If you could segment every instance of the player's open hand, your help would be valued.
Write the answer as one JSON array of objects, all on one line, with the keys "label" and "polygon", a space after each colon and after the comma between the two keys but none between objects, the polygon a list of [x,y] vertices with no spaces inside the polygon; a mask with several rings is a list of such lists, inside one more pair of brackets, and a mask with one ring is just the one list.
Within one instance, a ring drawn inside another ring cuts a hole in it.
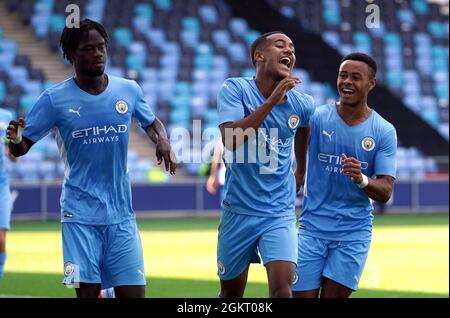
[{"label": "player's open hand", "polygon": [[19,121],[11,120],[7,128],[6,134],[7,138],[11,141],[17,141],[16,143],[20,142],[22,138],[22,132],[23,130],[26,126],[24,118],[22,116],[17,120]]},{"label": "player's open hand", "polygon": [[269,97],[267,101],[268,102],[273,105],[277,105],[283,103],[286,95],[288,91],[295,87],[297,84],[301,83],[301,79],[297,77],[289,76],[288,76],[281,81],[280,81],[275,89]]},{"label": "player's open hand", "polygon": [[361,162],[356,159],[356,158],[352,157],[348,157],[344,154],[341,155],[341,156],[343,163],[343,174],[350,177],[354,183],[359,184],[363,181],[361,173]]},{"label": "player's open hand", "polygon": [[156,155],[159,166],[164,161],[166,171],[170,171],[170,174],[173,175],[176,173],[176,167],[177,169],[176,161],[176,157],[172,150],[169,142],[168,139],[159,139],[157,144],[156,147]]}]

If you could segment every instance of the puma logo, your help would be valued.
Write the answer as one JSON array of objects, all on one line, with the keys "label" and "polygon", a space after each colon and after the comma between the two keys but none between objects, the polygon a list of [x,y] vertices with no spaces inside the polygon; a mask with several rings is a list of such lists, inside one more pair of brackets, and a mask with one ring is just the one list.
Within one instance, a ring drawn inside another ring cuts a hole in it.
[{"label": "puma logo", "polygon": [[79,114],[81,108],[80,106],[77,110],[70,108],[69,107],[69,111],[68,109],[69,113],[74,113],[78,115],[80,117],[81,117],[80,112]]},{"label": "puma logo", "polygon": [[328,131],[323,130],[322,133],[323,134],[327,136],[328,137],[329,137],[330,142],[332,138],[332,136],[334,133],[334,131],[333,131],[330,133],[326,132]]}]

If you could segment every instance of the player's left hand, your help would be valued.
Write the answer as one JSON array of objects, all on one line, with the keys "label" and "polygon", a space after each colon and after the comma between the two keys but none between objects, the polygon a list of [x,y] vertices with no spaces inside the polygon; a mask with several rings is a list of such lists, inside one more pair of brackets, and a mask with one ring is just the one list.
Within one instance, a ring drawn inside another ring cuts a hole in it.
[{"label": "player's left hand", "polygon": [[166,171],[170,171],[170,174],[173,175],[175,174],[177,166],[176,161],[176,157],[172,150],[169,142],[168,139],[159,139],[156,145],[156,152],[157,162],[159,166],[164,161]]},{"label": "player's left hand", "polygon": [[343,170],[343,174],[351,178],[354,183],[358,184],[362,182],[363,181],[361,173],[361,162],[356,159],[356,158],[352,157],[348,157],[344,154],[341,155],[341,156],[343,163],[343,167],[342,165]]}]

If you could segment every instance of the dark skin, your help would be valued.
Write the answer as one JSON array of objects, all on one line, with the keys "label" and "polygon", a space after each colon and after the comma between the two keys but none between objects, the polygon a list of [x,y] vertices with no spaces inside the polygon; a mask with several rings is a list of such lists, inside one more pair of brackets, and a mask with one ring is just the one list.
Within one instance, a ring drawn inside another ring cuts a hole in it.
[{"label": "dark skin", "polygon": [[[108,77],[104,73],[107,57],[106,44],[105,40],[97,30],[90,30],[83,34],[75,50],[68,52],[69,57],[75,71],[75,75],[74,79],[77,85],[83,90],[92,95],[99,95],[108,87]],[[151,140],[156,143],[156,154],[159,166],[164,161],[165,170],[175,175],[176,170],[176,160],[171,148],[164,126],[157,117],[152,124],[144,128],[144,129]],[[133,298],[144,298],[145,294],[145,286],[115,286],[116,297]],[[18,157],[26,154],[33,145],[34,142],[23,136],[22,141],[17,144],[9,142],[9,148],[10,152],[13,156]],[[100,284],[89,284],[83,283],[76,289],[77,297],[88,297],[97,298],[100,291]],[[10,140],[16,138],[18,134],[18,125],[25,129],[26,125],[24,118],[20,117],[17,121],[11,121],[7,129],[7,135]]]},{"label": "dark skin", "polygon": [[[290,38],[283,34],[276,33],[266,37],[267,41],[256,50],[254,57],[256,68],[256,85],[266,101],[261,105],[250,115],[236,122],[228,122],[220,125],[222,140],[225,147],[232,151],[248,140],[254,134],[264,121],[268,114],[276,107],[282,107],[277,105],[282,104],[285,100],[287,92],[301,82],[299,78],[290,75],[296,60],[294,46]],[[292,298],[291,286],[295,273],[296,264],[286,261],[273,261],[266,264],[269,287],[269,298]],[[298,169],[296,175],[297,187],[299,191],[301,182],[303,180],[306,157],[306,141],[310,129],[297,129],[295,140],[295,150]],[[248,271],[248,266],[240,275],[233,279],[225,281],[221,279],[221,298],[239,298],[243,297],[247,281]],[[249,128],[253,129],[251,133],[245,136],[239,136],[227,137],[227,131],[233,133],[234,129],[240,129],[245,130]],[[288,64],[280,63],[283,58],[289,59]]]},{"label": "dark skin", "polygon": [[[340,101],[335,105],[340,116],[348,126],[353,126],[362,123],[371,115],[372,111],[367,104],[367,99],[368,93],[376,86],[376,80],[372,73],[371,68],[365,63],[360,61],[346,60],[341,64],[337,81],[337,86],[340,97]],[[353,293],[351,289],[323,276],[323,280],[321,288],[293,293],[293,298],[316,298],[320,296],[322,298],[347,298]],[[386,202],[388,201],[392,193],[394,182],[394,178],[390,176],[378,175],[374,178],[368,178],[369,184],[363,190],[370,198],[377,201]],[[347,157],[346,154],[342,154],[343,168],[343,174],[351,179],[354,183],[358,184],[362,182],[361,162],[353,157]]]}]

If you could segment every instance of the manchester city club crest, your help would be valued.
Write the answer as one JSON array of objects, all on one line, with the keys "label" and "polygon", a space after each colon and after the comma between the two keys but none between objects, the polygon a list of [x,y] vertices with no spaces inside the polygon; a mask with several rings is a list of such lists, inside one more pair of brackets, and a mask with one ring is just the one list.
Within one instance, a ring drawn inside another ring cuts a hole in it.
[{"label": "manchester city club crest", "polygon": [[118,100],[120,101],[117,101],[115,106],[118,113],[123,114],[127,112],[128,110],[128,106],[126,102],[122,100]]},{"label": "manchester city club crest", "polygon": [[290,116],[288,120],[288,124],[291,129],[293,129],[297,128],[300,122],[300,119],[298,115],[296,114],[294,114]]},{"label": "manchester city club crest", "polygon": [[296,272],[294,274],[294,278],[292,284],[296,284],[298,281],[298,276]]},{"label": "manchester city club crest", "polygon": [[372,151],[375,147],[375,140],[371,137],[366,137],[364,138],[363,139],[361,145],[364,150],[367,151]]},{"label": "manchester city club crest", "polygon": [[223,275],[225,272],[225,268],[223,264],[221,264],[223,263],[219,261],[217,262],[218,270],[218,274]]},{"label": "manchester city club crest", "polygon": [[71,263],[72,262],[67,262],[64,266],[64,274],[66,277],[72,275],[75,269],[75,264]]}]

